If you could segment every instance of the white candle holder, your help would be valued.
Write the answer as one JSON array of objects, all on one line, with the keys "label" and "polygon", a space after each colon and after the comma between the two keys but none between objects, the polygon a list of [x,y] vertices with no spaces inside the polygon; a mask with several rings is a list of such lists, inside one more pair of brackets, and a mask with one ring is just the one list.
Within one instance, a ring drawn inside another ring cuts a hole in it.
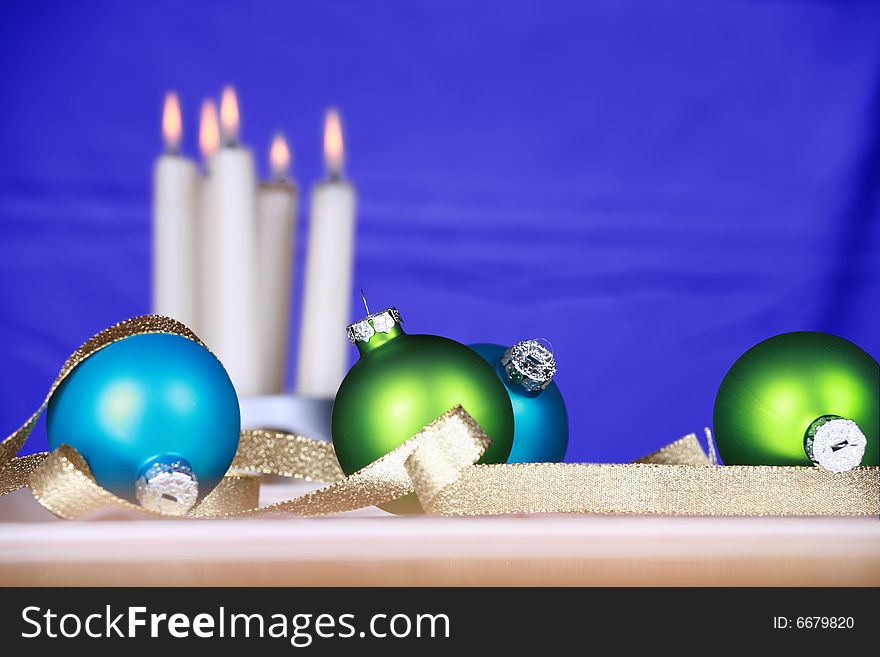
[{"label": "white candle holder", "polygon": [[333,398],[307,397],[294,394],[279,394],[275,395],[255,395],[239,397],[242,429],[270,429],[303,435],[308,437],[327,441],[331,441],[331,415],[333,403]]}]

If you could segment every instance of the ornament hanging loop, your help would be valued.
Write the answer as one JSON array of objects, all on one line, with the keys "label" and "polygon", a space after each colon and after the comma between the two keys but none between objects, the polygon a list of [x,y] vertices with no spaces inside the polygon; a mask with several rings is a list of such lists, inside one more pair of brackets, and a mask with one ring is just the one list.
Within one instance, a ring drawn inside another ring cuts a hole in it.
[{"label": "ornament hanging loop", "polygon": [[542,346],[548,351],[552,354],[555,354],[555,351],[553,347],[552,342],[547,338],[541,337],[536,339],[533,341]]}]

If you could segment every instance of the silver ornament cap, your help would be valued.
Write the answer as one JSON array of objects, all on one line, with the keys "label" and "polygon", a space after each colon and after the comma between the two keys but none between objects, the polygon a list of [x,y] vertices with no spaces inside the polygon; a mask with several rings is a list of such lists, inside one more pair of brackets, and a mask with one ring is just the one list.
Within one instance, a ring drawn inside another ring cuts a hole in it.
[{"label": "silver ornament cap", "polygon": [[528,392],[539,392],[549,386],[556,372],[556,362],[552,351],[538,339],[532,339],[519,342],[507,349],[501,359],[502,366],[510,379],[519,384]]},{"label": "silver ornament cap", "polygon": [[141,506],[149,510],[179,516],[184,515],[196,505],[199,492],[198,481],[189,463],[184,458],[172,457],[155,460],[143,468],[136,482],[136,496]]},{"label": "silver ornament cap", "polygon": [[840,473],[848,471],[859,465],[866,451],[867,440],[857,423],[851,420],[836,416],[824,416],[812,423],[806,434],[805,441],[805,451],[812,462],[821,468],[833,473]]},{"label": "silver ornament cap", "polygon": [[349,341],[353,344],[360,342],[368,342],[377,333],[387,333],[397,326],[400,326],[403,322],[401,315],[396,308],[392,307],[368,315],[358,321],[348,325],[346,330]]}]

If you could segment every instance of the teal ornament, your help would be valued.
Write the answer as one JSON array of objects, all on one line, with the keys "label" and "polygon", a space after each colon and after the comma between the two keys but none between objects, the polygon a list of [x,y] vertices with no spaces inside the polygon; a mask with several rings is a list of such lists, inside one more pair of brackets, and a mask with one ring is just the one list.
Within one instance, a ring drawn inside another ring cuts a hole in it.
[{"label": "teal ornament", "polygon": [[469,346],[491,365],[503,383],[511,400],[515,424],[513,444],[507,463],[549,462],[561,462],[564,458],[568,443],[568,417],[564,401],[556,383],[552,380],[556,370],[555,359],[551,351],[537,340],[526,340],[518,343],[509,348],[495,344],[474,344]]},{"label": "teal ornament", "polygon": [[98,484],[115,494],[150,509],[183,515],[220,482],[232,463],[239,442],[240,414],[237,396],[231,380],[219,360],[203,346],[187,338],[168,333],[133,335],[108,345],[79,364],[61,384],[48,403],[47,428],[50,450],[67,443],[84,457]]}]

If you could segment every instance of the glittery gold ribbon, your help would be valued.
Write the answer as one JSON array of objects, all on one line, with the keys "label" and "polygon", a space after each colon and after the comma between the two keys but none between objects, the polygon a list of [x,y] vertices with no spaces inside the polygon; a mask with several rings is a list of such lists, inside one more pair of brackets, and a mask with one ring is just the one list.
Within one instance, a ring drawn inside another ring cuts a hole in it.
[{"label": "glittery gold ribbon", "polygon": [[[491,440],[464,409],[456,406],[393,451],[347,478],[340,469],[331,444],[301,436],[262,430],[244,431],[231,471],[187,517],[210,518],[279,513],[309,516],[337,513],[384,503],[415,492],[427,513],[445,515],[490,515],[514,513],[607,513],[705,515],[877,515],[880,511],[880,468],[859,468],[837,475],[813,467],[715,466],[693,433],[632,464],[558,464],[475,465]],[[149,517],[164,516],[112,495],[95,482],[84,459],[70,446],[62,446],[52,452],[15,458],[60,382],[85,358],[113,342],[137,333],[171,332],[201,343],[191,331],[174,320],[156,315],[131,319],[102,332],[83,345],[66,362],[40,409],[16,432],[0,444],[0,496],[28,485],[36,499],[51,512],[64,518],[77,518],[108,509]],[[296,477],[329,484],[302,496],[259,508],[260,474]]]}]

